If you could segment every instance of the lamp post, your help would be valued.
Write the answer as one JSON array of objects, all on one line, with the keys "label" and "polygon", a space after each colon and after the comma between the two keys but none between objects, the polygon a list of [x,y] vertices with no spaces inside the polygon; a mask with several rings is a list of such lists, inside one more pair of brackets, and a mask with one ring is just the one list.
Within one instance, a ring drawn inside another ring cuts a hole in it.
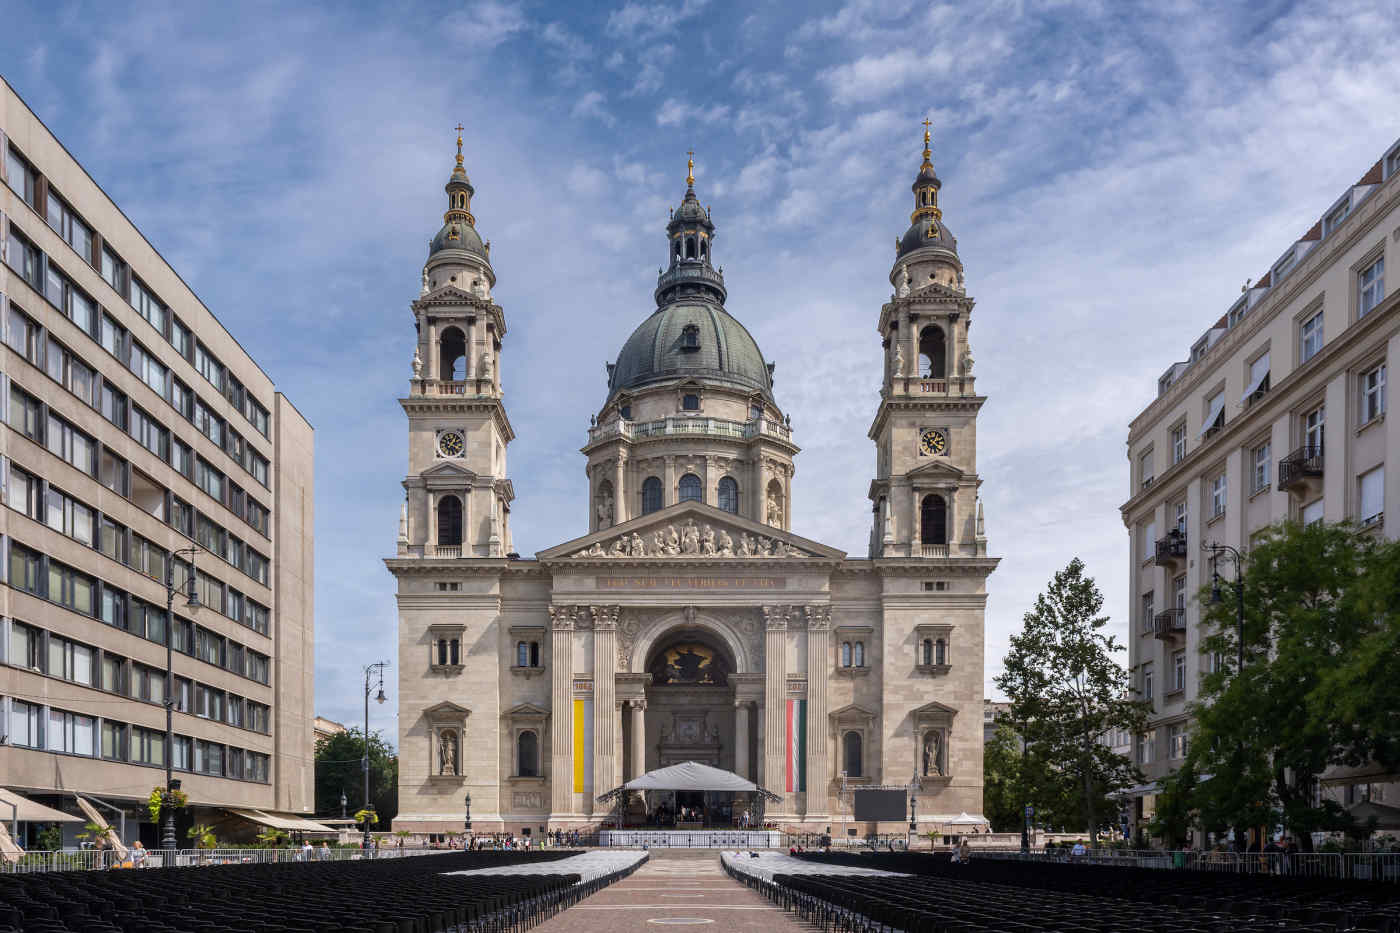
[{"label": "lamp post", "polygon": [[[194,560],[200,548],[191,546],[174,551],[168,563],[164,582],[167,594],[167,610],[165,618],[165,633],[166,659],[164,703],[166,718],[165,743],[165,789],[162,797],[163,825],[161,848],[172,852],[178,848],[176,833],[173,795],[180,785],[173,777],[174,742],[173,727],[173,711],[175,703],[175,686],[173,668],[173,651],[174,629],[173,605],[176,592],[183,592],[186,598],[185,605],[191,612],[201,606],[198,596]],[[174,583],[175,558],[189,554],[189,564],[183,590]]]},{"label": "lamp post", "polygon": [[469,838],[471,834],[472,827],[471,808],[471,795],[467,793],[464,800],[465,811],[464,828],[466,838],[464,838],[464,849],[469,848]]},{"label": "lamp post", "polygon": [[917,805],[917,792],[919,781],[917,770],[911,774],[909,805],[910,809],[908,838],[906,844],[906,850],[912,848],[912,844],[917,825],[916,809]]},{"label": "lamp post", "polygon": [[[367,665],[364,669],[364,721],[362,769],[364,790],[364,809],[374,812],[370,797],[370,750],[369,727],[369,705],[372,678],[377,675],[378,679],[376,702],[382,705],[386,699],[383,688],[383,671],[389,662],[381,661]],[[370,820],[367,815],[364,823],[363,840],[363,847],[367,855],[370,848]]]},{"label": "lamp post", "polygon": [[[1210,601],[1212,605],[1219,605],[1224,603],[1220,585],[1222,580],[1215,566],[1222,555],[1228,554],[1234,566],[1234,578],[1231,583],[1236,599],[1237,659],[1236,678],[1242,674],[1245,666],[1245,613],[1243,555],[1235,547],[1213,542],[1202,547],[1211,554],[1212,586]],[[1242,850],[1246,846],[1245,830],[1236,828],[1236,848]],[[1242,768],[1244,756],[1244,747],[1242,739],[1238,746]]]},{"label": "lamp post", "polygon": [[342,811],[342,820],[347,819],[347,809],[348,801],[343,788],[342,790],[339,801]]}]

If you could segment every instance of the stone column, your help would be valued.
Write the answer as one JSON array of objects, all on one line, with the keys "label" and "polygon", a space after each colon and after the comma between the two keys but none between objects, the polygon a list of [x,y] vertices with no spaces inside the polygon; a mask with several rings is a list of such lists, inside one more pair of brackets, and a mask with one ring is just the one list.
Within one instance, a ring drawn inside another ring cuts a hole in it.
[{"label": "stone column", "polygon": [[918,322],[916,316],[910,314],[906,311],[902,316],[902,324],[906,341],[906,357],[909,361],[906,370],[915,382],[920,377],[918,355]]},{"label": "stone column", "polygon": [[619,784],[614,756],[620,716],[616,701],[616,628],[619,611],[619,606],[591,606],[593,628],[593,684],[594,738],[593,792],[595,796],[611,791]]},{"label": "stone column", "polygon": [[775,793],[783,794],[784,802],[777,807],[779,814],[787,814],[790,803],[785,791],[785,738],[786,650],[788,606],[762,606],[765,624],[764,693],[764,763],[761,785]]},{"label": "stone column", "polygon": [[438,369],[440,357],[440,352],[437,340],[437,326],[434,318],[429,316],[427,332],[427,357],[424,369],[427,379],[436,380],[440,378]]},{"label": "stone column", "polygon": [[572,693],[573,624],[575,607],[551,605],[548,609],[551,621],[551,767],[550,776],[551,798],[551,820],[565,819],[573,813],[573,784],[572,748],[573,744]]},{"label": "stone column", "polygon": [[632,752],[633,765],[631,779],[639,777],[646,772],[646,759],[645,712],[647,704],[645,699],[634,699],[630,701]]},{"label": "stone column", "polygon": [[674,455],[666,455],[664,462],[664,468],[662,508],[675,504],[678,500],[678,492],[676,488],[677,481]]},{"label": "stone column", "polygon": [[828,819],[828,791],[830,780],[827,752],[828,680],[831,665],[829,656],[831,605],[810,605],[805,608],[807,628],[807,772],[806,818],[811,819]]},{"label": "stone column", "polygon": [[749,766],[749,704],[747,700],[735,700],[735,773],[744,778],[751,780]]},{"label": "stone column", "polygon": [[628,509],[626,505],[628,500],[624,490],[624,474],[626,459],[619,441],[618,453],[615,461],[614,476],[614,506],[615,512],[613,521],[616,526],[628,520]]}]

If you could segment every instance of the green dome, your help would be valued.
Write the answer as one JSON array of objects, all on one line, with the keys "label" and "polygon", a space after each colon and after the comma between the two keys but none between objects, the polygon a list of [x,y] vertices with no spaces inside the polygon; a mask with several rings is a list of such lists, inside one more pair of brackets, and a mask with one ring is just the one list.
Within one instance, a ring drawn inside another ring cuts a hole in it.
[{"label": "green dome", "polygon": [[461,249],[484,256],[485,251],[482,239],[473,226],[464,220],[454,218],[447,221],[430,243],[429,255],[431,256],[445,249]]},{"label": "green dome", "polygon": [[763,393],[767,399],[772,400],[771,376],[756,342],[744,327],[721,307],[705,302],[675,302],[658,309],[635,330],[626,342],[611,373],[609,398],[624,390],[635,390],[684,379],[693,379],[713,385]]}]

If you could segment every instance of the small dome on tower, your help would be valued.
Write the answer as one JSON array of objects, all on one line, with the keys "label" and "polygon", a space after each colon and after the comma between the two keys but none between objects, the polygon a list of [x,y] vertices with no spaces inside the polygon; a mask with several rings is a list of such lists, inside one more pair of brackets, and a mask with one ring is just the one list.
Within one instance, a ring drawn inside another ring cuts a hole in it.
[{"label": "small dome on tower", "polygon": [[956,255],[956,239],[942,221],[942,213],[938,203],[941,183],[931,161],[931,135],[927,119],[925,125],[923,160],[918,173],[911,186],[916,202],[915,210],[911,213],[911,225],[897,243],[897,259],[920,249],[933,248],[945,250]]},{"label": "small dome on tower", "polygon": [[474,228],[474,218],[471,212],[471,199],[475,192],[465,171],[463,163],[461,131],[463,127],[458,125],[456,162],[453,171],[445,187],[448,198],[448,209],[444,215],[443,226],[430,242],[429,257],[443,250],[462,250],[475,253],[485,259],[487,252],[483,240]]}]

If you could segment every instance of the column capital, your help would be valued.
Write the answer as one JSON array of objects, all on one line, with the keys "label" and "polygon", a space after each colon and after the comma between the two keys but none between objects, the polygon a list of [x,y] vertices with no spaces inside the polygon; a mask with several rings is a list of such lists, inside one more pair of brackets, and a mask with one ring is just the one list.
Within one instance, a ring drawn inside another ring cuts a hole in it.
[{"label": "column capital", "polygon": [[636,712],[644,712],[647,708],[647,702],[645,698],[639,699],[634,698],[627,701],[631,709]]},{"label": "column capital", "polygon": [[766,631],[785,631],[788,626],[789,613],[790,607],[786,605],[765,605],[761,607]]},{"label": "column capital", "polygon": [[588,607],[593,625],[594,631],[616,631],[621,606],[617,605],[603,606],[594,605]]},{"label": "column capital", "polygon": [[824,631],[830,628],[832,608],[829,604],[809,604],[803,608],[808,631]]},{"label": "column capital", "polygon": [[576,612],[578,607],[572,606],[562,606],[550,605],[547,609],[551,623],[551,630],[556,631],[573,631]]}]

